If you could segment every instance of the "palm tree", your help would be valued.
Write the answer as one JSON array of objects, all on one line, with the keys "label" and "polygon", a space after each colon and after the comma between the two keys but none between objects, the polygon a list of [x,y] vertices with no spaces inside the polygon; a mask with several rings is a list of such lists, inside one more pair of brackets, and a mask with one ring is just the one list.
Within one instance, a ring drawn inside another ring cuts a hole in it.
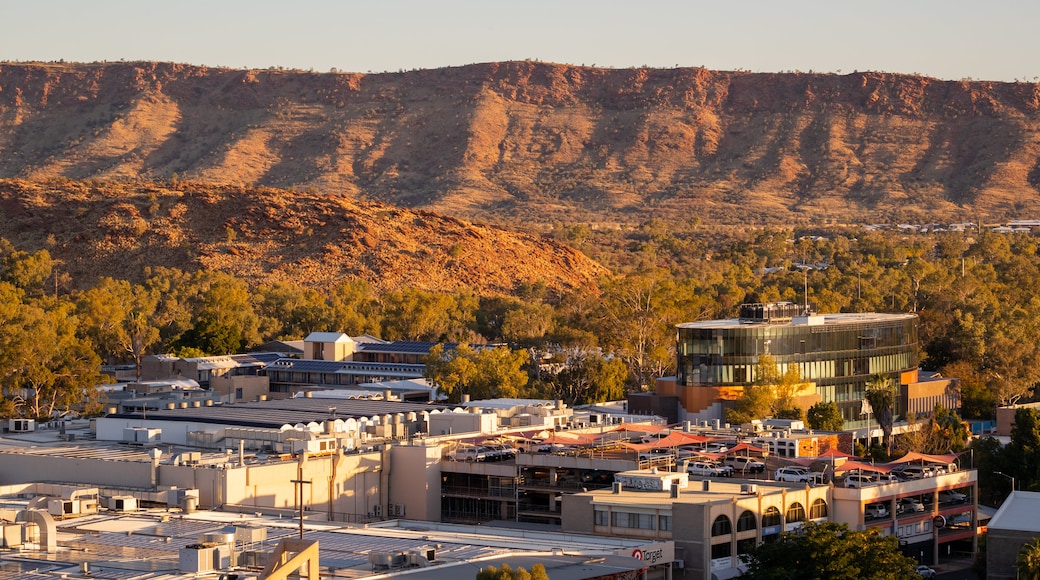
[{"label": "palm tree", "polygon": [[1025,580],[1040,580],[1040,538],[1035,537],[1023,545],[1016,560],[1016,566],[1018,570],[1018,578]]},{"label": "palm tree", "polygon": [[883,443],[887,454],[891,457],[892,443],[892,432],[894,415],[895,389],[890,377],[880,374],[873,374],[867,382],[866,386],[865,397],[883,433]]}]

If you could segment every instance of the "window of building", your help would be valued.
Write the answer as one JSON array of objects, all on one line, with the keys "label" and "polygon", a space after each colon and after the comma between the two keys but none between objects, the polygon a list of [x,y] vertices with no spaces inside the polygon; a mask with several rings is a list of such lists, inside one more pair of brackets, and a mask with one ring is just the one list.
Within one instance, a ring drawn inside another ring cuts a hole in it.
[{"label": "window of building", "polygon": [[730,519],[726,515],[722,515],[716,518],[712,526],[711,534],[713,537],[718,536],[732,534],[732,528]]},{"label": "window of building", "polygon": [[729,541],[711,545],[711,558],[714,559],[727,557],[731,557],[731,545]]},{"label": "window of building", "polygon": [[634,513],[626,512],[612,512],[611,518],[613,527],[640,529],[645,529],[652,530],[654,522],[653,514]]},{"label": "window of building", "polygon": [[806,515],[804,507],[798,502],[793,502],[788,508],[786,512],[786,521],[790,523],[794,522],[805,521]]},{"label": "window of building", "polygon": [[769,507],[764,511],[762,518],[762,526],[764,527],[779,526],[781,522],[781,515],[778,509],[774,507]]},{"label": "window of building", "polygon": [[756,517],[754,513],[746,510],[739,517],[737,523],[737,531],[739,532],[756,529],[757,525]]},{"label": "window of building", "polygon": [[659,515],[659,522],[658,529],[662,531],[672,531],[672,516],[668,515]]},{"label": "window of building", "polygon": [[828,517],[827,503],[822,499],[816,499],[812,504],[810,510],[810,519],[816,519]]},{"label": "window of building", "polygon": [[595,510],[594,515],[594,524],[598,526],[608,526],[610,522],[610,512],[606,510]]},{"label": "window of building", "polygon": [[746,538],[737,540],[737,551],[738,555],[749,554],[756,546],[756,538]]}]

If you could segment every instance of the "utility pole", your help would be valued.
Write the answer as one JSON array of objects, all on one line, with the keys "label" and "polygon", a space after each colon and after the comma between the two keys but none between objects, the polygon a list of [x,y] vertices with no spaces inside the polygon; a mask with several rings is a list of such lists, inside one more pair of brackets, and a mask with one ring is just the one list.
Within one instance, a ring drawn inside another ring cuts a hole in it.
[{"label": "utility pole", "polygon": [[298,474],[297,479],[291,480],[299,489],[299,534],[301,541],[304,536],[304,485],[309,485],[313,482],[309,480],[303,480],[303,467],[306,462],[307,454],[306,450],[301,450],[300,459],[298,465]]}]

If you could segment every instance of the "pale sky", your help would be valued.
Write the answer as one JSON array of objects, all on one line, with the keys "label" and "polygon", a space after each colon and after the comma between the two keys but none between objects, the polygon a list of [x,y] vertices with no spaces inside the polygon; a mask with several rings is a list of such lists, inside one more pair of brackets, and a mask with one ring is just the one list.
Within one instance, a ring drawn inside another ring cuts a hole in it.
[{"label": "pale sky", "polygon": [[486,0],[302,0],[277,2],[270,0],[0,0],[0,61],[61,60],[80,62],[130,60],[150,60],[238,68],[284,67],[325,72],[334,67],[345,72],[380,72],[524,59],[615,68],[697,66],[718,70],[851,72],[868,70],[920,74],[941,79],[1030,80],[1040,76],[1040,2],[1033,0],[873,0],[747,0],[638,0],[516,0],[509,2]]}]

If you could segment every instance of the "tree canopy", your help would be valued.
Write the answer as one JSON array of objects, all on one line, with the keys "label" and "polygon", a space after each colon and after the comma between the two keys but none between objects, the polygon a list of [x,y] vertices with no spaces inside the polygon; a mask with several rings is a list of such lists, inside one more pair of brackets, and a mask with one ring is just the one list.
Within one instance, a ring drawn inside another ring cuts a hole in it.
[{"label": "tree canopy", "polygon": [[465,394],[475,399],[516,398],[527,384],[528,376],[523,367],[528,359],[526,351],[513,351],[504,347],[475,349],[463,344],[447,350],[443,344],[436,344],[425,359],[426,368],[424,376],[444,394],[454,403],[460,402]]},{"label": "tree canopy", "polygon": [[782,533],[776,542],[762,544],[752,549],[746,557],[747,569],[741,577],[753,580],[789,580],[793,578],[808,580],[905,580],[919,578],[914,569],[916,562],[900,553],[896,536],[883,536],[875,531],[852,531],[845,524],[810,522],[798,530]]}]

